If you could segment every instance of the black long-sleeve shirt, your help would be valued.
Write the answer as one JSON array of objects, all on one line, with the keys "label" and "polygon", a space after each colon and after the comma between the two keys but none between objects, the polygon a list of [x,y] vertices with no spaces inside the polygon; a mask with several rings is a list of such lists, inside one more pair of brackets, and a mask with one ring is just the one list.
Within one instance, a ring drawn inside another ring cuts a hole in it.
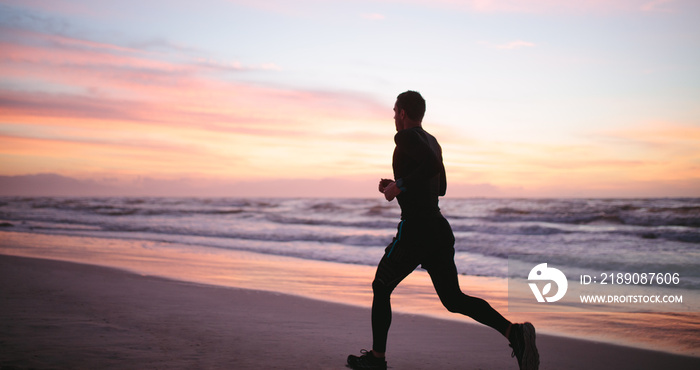
[{"label": "black long-sleeve shirt", "polygon": [[397,186],[402,190],[397,197],[402,212],[401,219],[421,217],[429,217],[439,214],[438,197],[445,195],[447,187],[445,169],[443,164],[441,147],[435,138],[420,127],[414,127],[398,131],[394,138],[396,145],[393,156],[393,171]]}]

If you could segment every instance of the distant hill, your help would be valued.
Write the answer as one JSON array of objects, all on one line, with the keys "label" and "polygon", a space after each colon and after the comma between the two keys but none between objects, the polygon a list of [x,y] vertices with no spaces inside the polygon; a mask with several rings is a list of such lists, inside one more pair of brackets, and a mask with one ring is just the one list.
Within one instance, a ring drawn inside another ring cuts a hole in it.
[{"label": "distant hill", "polygon": [[118,188],[103,185],[91,180],[81,180],[54,174],[35,174],[33,175],[9,176],[0,176],[0,195],[7,196],[101,196],[112,195],[118,193]]},{"label": "distant hill", "polygon": [[272,179],[256,181],[212,180],[191,178],[173,179],[157,179],[142,177],[129,182],[104,181],[77,179],[56,174],[47,173],[43,174],[12,176],[0,176],[0,196],[57,196],[74,197],[121,196],[156,196],[230,197],[370,197],[377,196],[375,181],[367,179],[356,180],[340,179]]}]

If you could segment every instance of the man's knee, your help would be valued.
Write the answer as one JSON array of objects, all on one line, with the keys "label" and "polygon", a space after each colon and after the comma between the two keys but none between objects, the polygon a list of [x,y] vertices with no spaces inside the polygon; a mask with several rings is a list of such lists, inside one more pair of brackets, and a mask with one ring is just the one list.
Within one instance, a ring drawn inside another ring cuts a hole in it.
[{"label": "man's knee", "polygon": [[393,289],[381,279],[377,278],[375,278],[372,284],[373,293],[376,295],[389,295]]},{"label": "man's knee", "polygon": [[460,307],[462,307],[459,303],[459,302],[458,298],[454,296],[449,296],[451,297],[441,297],[441,302],[446,309],[450,312],[455,313],[461,313],[459,312],[464,310]]}]

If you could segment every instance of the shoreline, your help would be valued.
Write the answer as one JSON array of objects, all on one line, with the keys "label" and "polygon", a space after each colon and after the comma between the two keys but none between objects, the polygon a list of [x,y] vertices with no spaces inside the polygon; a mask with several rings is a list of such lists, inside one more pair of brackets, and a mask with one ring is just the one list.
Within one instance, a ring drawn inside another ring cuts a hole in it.
[{"label": "shoreline", "polygon": [[[240,251],[216,250],[194,246],[136,240],[111,239],[9,232],[1,232],[0,254],[65,261],[120,269],[139,275],[152,276],[193,283],[223,287],[240,288],[285,294],[368,309],[371,304],[371,290],[369,286],[376,268],[362,265],[349,265]],[[560,338],[578,338],[594,342],[700,357],[699,314],[673,315],[597,313],[577,314],[563,314],[508,312],[508,295],[506,282],[495,278],[478,277],[459,275],[460,283],[465,293],[483,298],[512,322],[532,321],[540,334],[551,334]],[[409,276],[396,290],[392,296],[395,312],[411,315],[447,320],[454,323],[480,326],[469,318],[447,312],[440,303],[425,271],[418,270]]]},{"label": "shoreline", "polygon": [[[0,354],[0,365],[18,368],[187,368],[274,368],[343,369],[346,356],[370,345],[369,309],[270,292],[191,283],[132,273],[116,269],[61,261],[0,255],[0,286],[3,302],[0,319],[4,328],[0,340],[4,349]],[[389,339],[389,365],[394,368],[427,368],[462,369],[517,368],[506,341],[499,334],[484,326],[407,314],[396,313]],[[700,358],[540,334],[538,339],[543,369],[612,369],[663,368],[692,369],[700,365]]]}]

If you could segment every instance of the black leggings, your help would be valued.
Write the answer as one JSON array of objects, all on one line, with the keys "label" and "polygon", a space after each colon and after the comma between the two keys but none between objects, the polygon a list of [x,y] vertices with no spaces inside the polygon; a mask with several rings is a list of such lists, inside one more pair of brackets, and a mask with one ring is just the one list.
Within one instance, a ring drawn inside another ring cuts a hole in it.
[{"label": "black leggings", "polygon": [[430,219],[404,220],[399,224],[397,234],[392,243],[386,248],[385,253],[378,266],[372,286],[374,294],[372,308],[373,350],[377,352],[385,352],[388,333],[392,318],[390,296],[396,286],[420,264],[428,271],[439,298],[447,310],[468,316],[479,322],[495,329],[504,335],[510,323],[484,300],[462,293],[459,286],[457,269],[454,263],[454,238],[450,225],[441,215]]}]

